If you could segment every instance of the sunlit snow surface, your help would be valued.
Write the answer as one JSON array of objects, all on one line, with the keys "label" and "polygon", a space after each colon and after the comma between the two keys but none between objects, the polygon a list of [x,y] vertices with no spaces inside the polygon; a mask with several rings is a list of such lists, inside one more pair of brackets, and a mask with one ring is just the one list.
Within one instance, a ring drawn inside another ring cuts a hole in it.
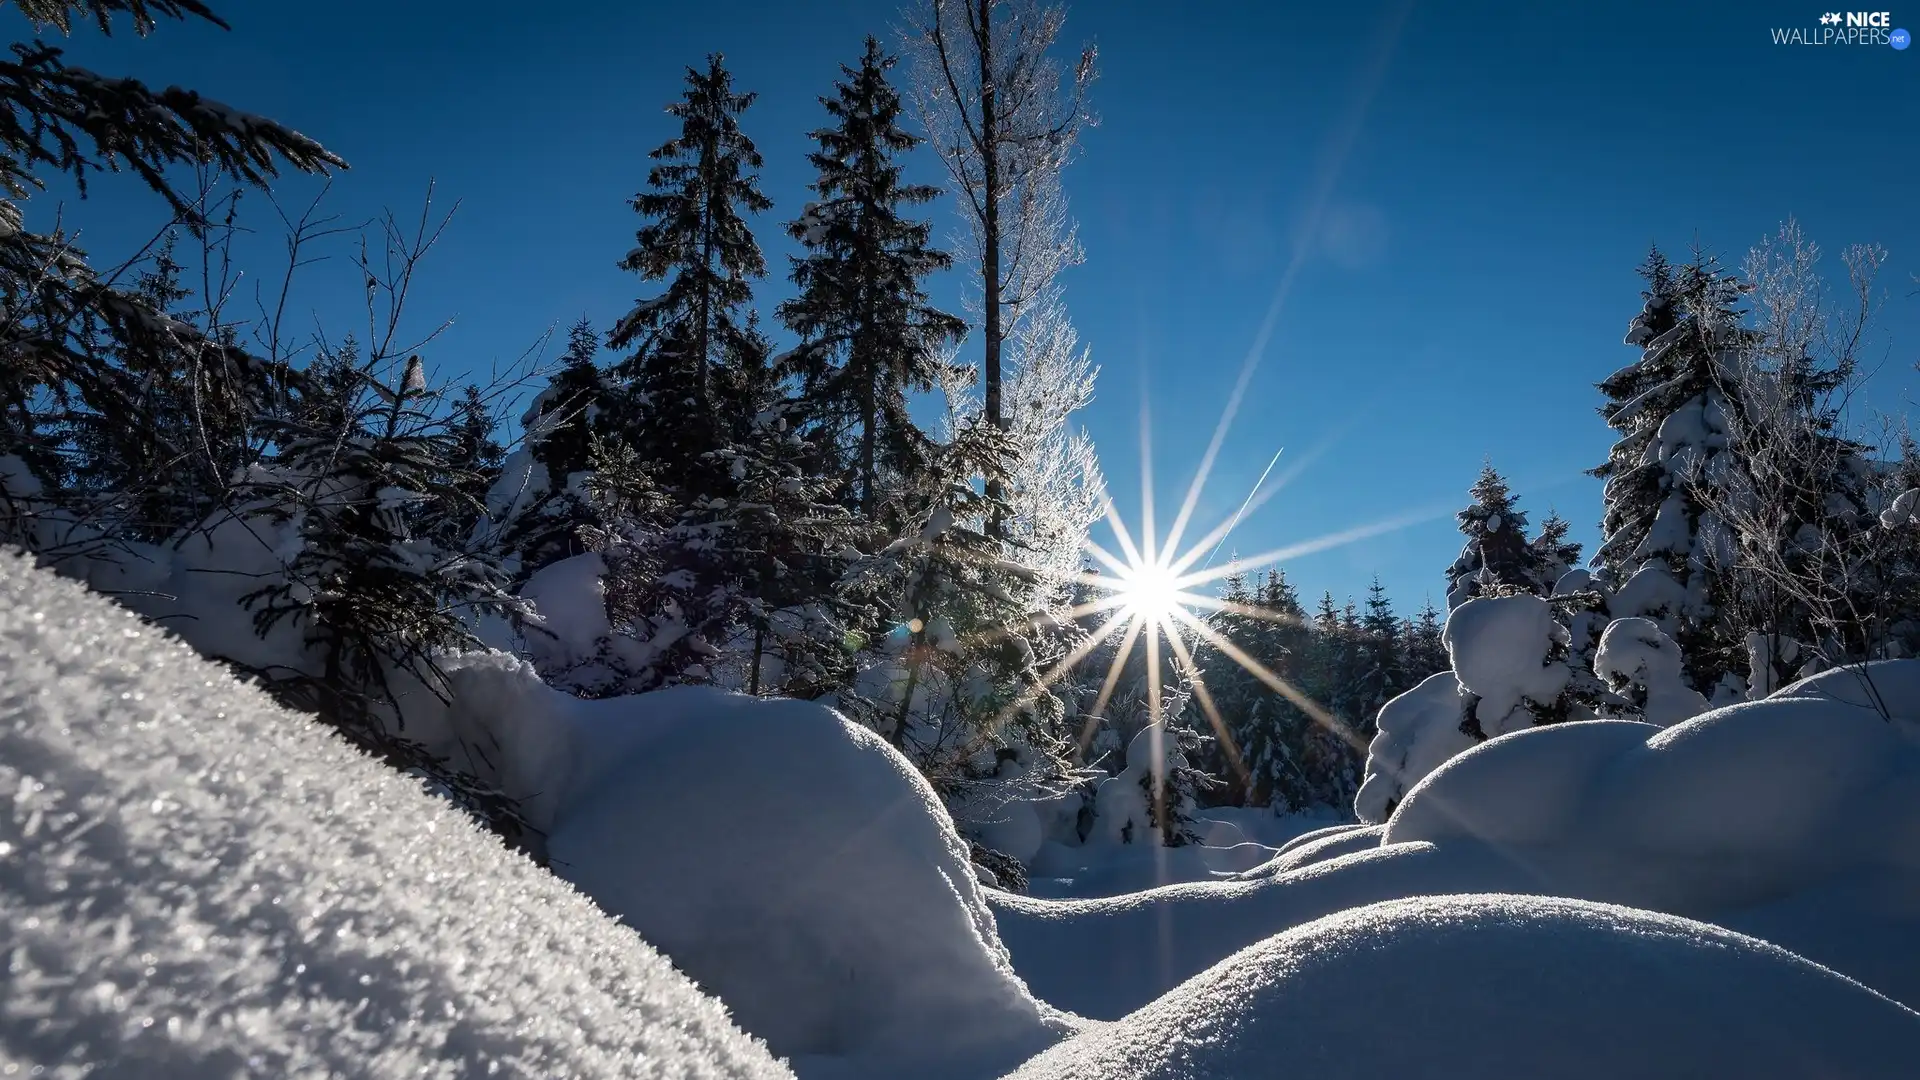
[{"label": "sunlit snow surface", "polygon": [[1456,896],[1398,901],[1330,916],[1247,948],[1124,1019],[1061,1044],[1019,1069],[1013,1080],[1216,1080],[1292,1076],[1331,1080],[1526,1077],[1584,1080],[1720,1077],[1844,1077],[1856,1079],[1911,1077],[1920,1017],[1818,966],[1764,943],[1681,918],[1577,901],[1495,896]]},{"label": "sunlit snow surface", "polygon": [[1058,890],[1082,895],[1169,880],[1162,888],[1062,901],[980,890],[940,801],[889,746],[820,706],[693,690],[585,703],[541,686],[525,663],[486,653],[454,663],[455,704],[426,728],[487,734],[515,760],[499,779],[544,795],[529,807],[552,829],[554,865],[628,920],[625,928],[400,776],[355,754],[97,596],[0,556],[0,948],[0,1061],[58,1077],[768,1077],[793,1075],[655,951],[658,946],[813,1080],[1056,1078],[1486,1076],[1908,1076],[1920,1018],[1888,998],[1920,1002],[1920,793],[1920,662],[1802,684],[1769,701],[1714,711],[1671,728],[1600,722],[1521,731],[1459,753],[1411,787],[1384,825],[1321,827],[1230,812],[1202,825],[1208,844],[1190,851],[1051,852],[1075,873]]},{"label": "sunlit snow surface", "polygon": [[139,1078],[316,1077],[782,1077],[792,1075],[652,949],[553,876],[511,853],[416,785],[279,709],[108,601],[0,552],[0,956],[0,1074]]}]

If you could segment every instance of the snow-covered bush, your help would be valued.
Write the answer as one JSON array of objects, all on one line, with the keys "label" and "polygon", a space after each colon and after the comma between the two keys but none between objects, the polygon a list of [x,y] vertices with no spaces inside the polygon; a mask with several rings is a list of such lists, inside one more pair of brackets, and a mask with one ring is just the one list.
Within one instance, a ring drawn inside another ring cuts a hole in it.
[{"label": "snow-covered bush", "polygon": [[1448,759],[1474,746],[1476,741],[1464,728],[1471,700],[1452,670],[1430,676],[1421,684],[1388,702],[1377,716],[1377,731],[1369,746],[1365,778],[1355,801],[1355,810],[1361,821],[1375,823],[1385,821],[1405,792]]},{"label": "snow-covered bush", "polygon": [[1092,803],[1093,812],[1088,844],[1128,844],[1173,845],[1197,842],[1193,819],[1197,806],[1195,782],[1205,779],[1192,771],[1186,751],[1193,741],[1189,732],[1162,724],[1145,726],[1129,743],[1121,771],[1100,781]]},{"label": "snow-covered bush", "polygon": [[1481,737],[1492,738],[1552,717],[1572,674],[1565,660],[1569,633],[1556,622],[1547,601],[1533,595],[1517,595],[1475,599],[1450,612],[1443,634],[1453,669],[1464,690],[1475,698],[1470,705],[1471,725]]},{"label": "snow-covered bush", "polygon": [[1708,710],[1708,701],[1685,683],[1679,647],[1652,620],[1639,617],[1615,618],[1603,633],[1594,660],[1594,672],[1608,681],[1611,691],[1624,697],[1636,718],[1667,728]]},{"label": "snow-covered bush", "polygon": [[1569,661],[1569,630],[1558,622],[1547,599],[1519,594],[1468,599],[1449,614],[1443,636],[1453,667],[1383,705],[1377,718],[1377,732],[1369,747],[1365,779],[1355,800],[1355,811],[1364,822],[1384,822],[1403,795],[1436,767],[1482,740],[1569,717],[1572,707],[1566,696],[1575,675]]}]

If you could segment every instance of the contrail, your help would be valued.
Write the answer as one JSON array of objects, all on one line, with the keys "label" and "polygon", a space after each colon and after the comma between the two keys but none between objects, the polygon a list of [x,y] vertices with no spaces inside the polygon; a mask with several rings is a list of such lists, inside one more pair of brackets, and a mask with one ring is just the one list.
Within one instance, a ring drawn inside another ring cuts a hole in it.
[{"label": "contrail", "polygon": [[1284,452],[1284,446],[1278,449],[1230,520],[1226,530],[1210,552],[1201,571],[1209,569],[1218,552],[1260,490],[1265,481]]}]

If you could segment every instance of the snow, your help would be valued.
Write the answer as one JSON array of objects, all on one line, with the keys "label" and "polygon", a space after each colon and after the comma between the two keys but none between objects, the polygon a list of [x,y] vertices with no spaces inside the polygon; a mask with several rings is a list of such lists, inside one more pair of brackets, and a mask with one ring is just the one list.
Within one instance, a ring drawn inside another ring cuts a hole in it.
[{"label": "snow", "polygon": [[1447,760],[1475,746],[1475,740],[1460,728],[1468,704],[1465,690],[1451,670],[1434,674],[1382,706],[1377,718],[1377,731],[1369,746],[1364,781],[1355,799],[1355,811],[1363,822],[1383,822],[1408,789]]},{"label": "snow", "polygon": [[[1016,970],[1042,999],[1095,1019],[1115,1020],[1242,948],[1325,915],[1384,900],[1480,892],[1569,897],[1660,911],[1759,935],[1907,1004],[1920,1003],[1920,971],[1887,959],[1885,944],[1920,939],[1920,737],[1869,709],[1832,700],[1860,686],[1838,677],[1825,686],[1800,684],[1778,697],[1711,711],[1671,728],[1613,720],[1536,727],[1488,741],[1450,759],[1407,792],[1384,827],[1325,833],[1230,881],[1200,881],[1103,899],[1067,901],[991,895]],[[1880,664],[1873,683],[1904,699],[1897,713],[1920,712],[1920,661]]]},{"label": "snow", "polygon": [[1709,702],[1683,682],[1682,659],[1678,646],[1651,620],[1639,617],[1614,619],[1602,634],[1594,658],[1594,673],[1605,679],[1616,693],[1631,690],[1645,720],[1660,727],[1669,727],[1707,711]]},{"label": "snow", "polygon": [[1570,900],[1472,895],[1398,901],[1324,918],[1246,949],[1118,1023],[1091,1030],[1030,1061],[1009,1080],[1169,1080],[1296,1075],[1328,1080],[1421,1077],[1445,1080],[1508,1076],[1587,1080],[1721,1076],[1905,1077],[1912,1073],[1911,1049],[1920,1039],[1920,1016],[1782,949],[1695,921]]},{"label": "snow", "polygon": [[1908,660],[1889,660],[1831,669],[1790,684],[1773,695],[1774,699],[1801,698],[1833,701],[1884,714],[1907,730],[1920,728],[1920,662]]},{"label": "snow", "polygon": [[1073,1029],[1072,1021],[1034,999],[1014,974],[960,839],[937,795],[907,760],[879,737],[816,704],[681,687],[638,696],[568,704],[574,754],[547,847],[557,870],[667,954],[778,1054],[794,1057],[800,1075],[995,1075]]},{"label": "snow", "polygon": [[1881,514],[1879,520],[1884,528],[1891,529],[1920,522],[1920,489],[1909,489],[1901,492]]},{"label": "snow", "polygon": [[1167,780],[1176,768],[1184,767],[1186,761],[1175,740],[1162,726],[1150,724],[1139,731],[1128,744],[1123,771],[1102,780],[1093,799],[1094,819],[1089,844],[1134,844],[1157,845],[1163,840],[1160,830],[1154,826],[1149,795],[1154,786],[1165,786],[1168,798],[1175,797]]},{"label": "snow", "polygon": [[127,611],[12,554],[0,554],[0,892],[0,940],[10,959],[0,990],[0,1061],[9,1073],[177,1078],[264,1076],[784,1077],[792,1075],[653,949],[552,875],[508,851],[444,802],[273,703]]},{"label": "snow", "polygon": [[1531,725],[1533,719],[1522,702],[1551,705],[1565,688],[1572,672],[1565,663],[1547,659],[1554,642],[1565,643],[1567,631],[1555,622],[1550,606],[1540,597],[1523,595],[1471,600],[1449,613],[1443,635],[1453,670],[1464,689],[1480,699],[1474,707],[1484,734],[1491,737]]},{"label": "snow", "polygon": [[[1033,896],[981,888],[957,826],[927,781],[885,741],[823,706],[691,687],[586,702],[547,686],[529,660],[484,651],[445,658],[450,705],[409,711],[409,734],[522,799],[553,873],[505,849],[414,783],[362,757],[83,588],[0,556],[0,819],[0,915],[10,967],[0,990],[0,1060],[103,1075],[786,1076],[838,1080],[1269,1075],[1278,1066],[1316,1076],[1906,1075],[1919,1028],[1920,968],[1920,660],[1825,672],[1763,699],[1680,718],[1654,704],[1673,655],[1655,622],[1618,619],[1601,640],[1597,666],[1646,690],[1650,722],[1596,721],[1516,729],[1478,743],[1458,730],[1469,696],[1519,712],[1553,683],[1555,633],[1535,597],[1477,599],[1454,611],[1446,636],[1455,665],[1384,706],[1358,806],[1368,824],[1244,809],[1192,810],[1198,845],[1158,846],[1139,782],[1179,753],[1143,733],[1096,799],[1092,843],[1075,847],[1078,800],[1036,801],[1016,766],[968,814],[965,833],[1032,855]],[[528,583],[539,622],[575,646],[599,633],[598,569],[571,559]],[[129,575],[198,582],[173,610],[216,611],[225,578],[191,545]],[[195,628],[195,638],[272,651],[230,616]],[[270,568],[286,556],[277,533],[229,549]]]},{"label": "snow", "polygon": [[522,587],[519,595],[533,606],[525,620],[540,631],[528,634],[526,643],[534,663],[543,670],[568,668],[591,656],[599,645],[612,634],[605,607],[604,579],[608,569],[599,553],[589,552],[556,561],[533,574]]},{"label": "snow", "polygon": [[1687,599],[1685,586],[1675,579],[1669,569],[1659,562],[1651,562],[1639,567],[1613,595],[1609,602],[1609,609],[1614,615],[1624,617],[1662,615],[1680,611]]}]

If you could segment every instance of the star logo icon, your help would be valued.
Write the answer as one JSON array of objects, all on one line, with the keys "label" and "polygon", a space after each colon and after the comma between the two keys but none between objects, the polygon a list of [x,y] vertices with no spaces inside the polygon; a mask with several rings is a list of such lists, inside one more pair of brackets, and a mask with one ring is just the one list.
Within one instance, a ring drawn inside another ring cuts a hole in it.
[{"label": "star logo icon", "polygon": [[1838,25],[1842,20],[1842,15],[1839,13],[1830,13],[1821,14],[1820,21],[1823,25]]}]

